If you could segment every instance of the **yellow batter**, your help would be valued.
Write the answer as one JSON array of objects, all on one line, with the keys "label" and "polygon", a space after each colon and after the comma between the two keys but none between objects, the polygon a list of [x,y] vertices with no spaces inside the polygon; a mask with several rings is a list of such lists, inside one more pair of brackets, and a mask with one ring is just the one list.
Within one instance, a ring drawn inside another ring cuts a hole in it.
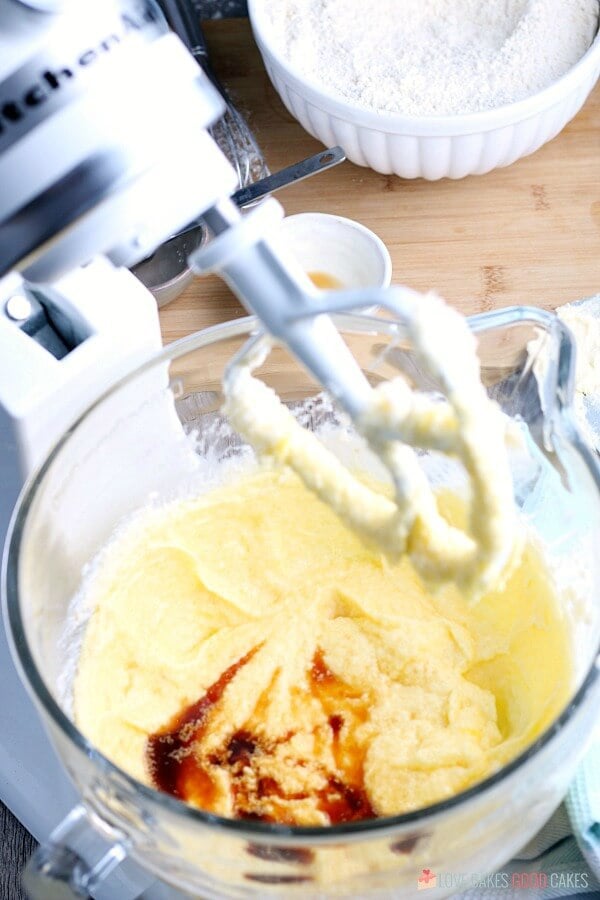
[{"label": "yellow batter", "polygon": [[488,593],[473,607],[454,586],[429,595],[407,557],[392,564],[380,551],[366,545],[289,470],[266,469],[198,498],[140,514],[104,551],[85,590],[94,611],[85,636],[74,692],[76,724],[103,753],[136,777],[219,814],[306,825],[331,823],[412,810],[452,795],[490,774],[532,742],[551,722],[568,700],[573,675],[565,624],[536,550],[528,544],[502,593]]}]

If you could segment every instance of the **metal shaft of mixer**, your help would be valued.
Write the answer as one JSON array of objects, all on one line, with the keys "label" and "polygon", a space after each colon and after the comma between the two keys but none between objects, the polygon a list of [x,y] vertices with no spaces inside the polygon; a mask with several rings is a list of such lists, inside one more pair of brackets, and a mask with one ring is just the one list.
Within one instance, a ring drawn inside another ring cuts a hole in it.
[{"label": "metal shaft of mixer", "polygon": [[267,332],[284,343],[316,379],[340,404],[353,419],[365,409],[371,395],[371,388],[356,361],[329,316],[310,312],[316,310],[318,293],[295,258],[276,240],[276,229],[284,213],[280,205],[272,198],[244,217],[230,200],[220,201],[204,214],[204,220],[215,236],[213,242],[191,255],[189,262],[195,270],[201,272],[214,271],[222,276],[247,309],[257,315]]}]

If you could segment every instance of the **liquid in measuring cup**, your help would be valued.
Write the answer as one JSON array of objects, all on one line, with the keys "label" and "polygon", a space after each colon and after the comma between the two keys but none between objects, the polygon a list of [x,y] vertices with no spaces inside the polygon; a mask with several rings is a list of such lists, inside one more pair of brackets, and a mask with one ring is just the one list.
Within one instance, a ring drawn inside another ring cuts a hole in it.
[{"label": "liquid in measuring cup", "polygon": [[325,290],[339,290],[344,288],[344,284],[340,280],[326,272],[320,271],[310,271],[308,274],[311,281],[318,289]]}]

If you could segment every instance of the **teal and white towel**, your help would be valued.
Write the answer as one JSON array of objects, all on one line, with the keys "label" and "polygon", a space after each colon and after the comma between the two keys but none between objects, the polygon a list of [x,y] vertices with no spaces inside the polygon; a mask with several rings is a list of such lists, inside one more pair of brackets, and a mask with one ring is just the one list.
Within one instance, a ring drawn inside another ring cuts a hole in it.
[{"label": "teal and white towel", "polygon": [[[600,734],[591,747],[579,768],[565,800],[545,826],[513,860],[502,868],[497,878],[495,888],[481,885],[458,895],[461,900],[548,900],[586,896],[600,900]],[[519,886],[527,884],[526,875],[532,875],[539,886],[534,888]]]},{"label": "teal and white towel", "polygon": [[[565,803],[579,848],[590,868],[600,883],[600,731],[578,771],[566,799]],[[600,889],[597,894],[600,898]]]}]

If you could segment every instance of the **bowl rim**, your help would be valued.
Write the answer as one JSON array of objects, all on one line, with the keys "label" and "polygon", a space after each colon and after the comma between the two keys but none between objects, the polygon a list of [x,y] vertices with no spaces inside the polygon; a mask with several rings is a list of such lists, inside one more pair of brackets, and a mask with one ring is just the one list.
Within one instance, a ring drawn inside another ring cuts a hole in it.
[{"label": "bowl rim", "polygon": [[362,236],[368,244],[381,269],[381,277],[377,287],[389,287],[393,274],[393,265],[389,249],[381,237],[374,231],[362,223],[351,218],[331,213],[315,212],[307,210],[284,217],[281,227],[281,234],[286,237],[286,222],[311,222],[315,224],[315,231],[319,226],[319,222],[334,228],[338,227],[348,232],[352,232]]},{"label": "bowl rim", "polygon": [[[445,816],[471,799],[492,794],[548,746],[571,720],[600,680],[600,645],[594,652],[589,666],[563,710],[534,741],[501,768],[457,794],[422,808],[401,814],[327,826],[290,826],[228,818],[206,812],[141,782],[111,761],[82,733],[55,698],[38,667],[28,640],[20,599],[20,553],[29,511],[48,471],[80,424],[109,397],[152,368],[219,341],[256,333],[260,324],[254,315],[208,327],[171,343],[102,392],[69,427],[29,478],[21,491],[12,515],[4,548],[0,585],[5,628],[12,657],[20,677],[37,709],[47,716],[51,725],[108,778],[113,779],[153,806],[196,825],[247,838],[282,844],[292,839],[300,844],[316,843],[320,846],[338,842],[341,836],[352,840],[387,837]],[[571,443],[583,458],[600,491],[600,467],[576,426],[572,408],[574,368],[574,341],[568,329],[555,315],[533,307],[509,307],[469,317],[468,321],[474,333],[527,323],[537,325],[553,335],[557,343],[556,398],[560,412],[564,414]],[[332,316],[339,328],[367,333],[388,329],[397,336],[402,331],[397,322],[373,318],[365,313],[344,314]]]},{"label": "bowl rim", "polygon": [[521,100],[479,112],[437,116],[380,112],[351,103],[321,88],[318,83],[308,80],[304,74],[286,60],[281,50],[270,40],[265,0],[248,0],[248,12],[254,37],[268,71],[267,56],[284,72],[289,86],[293,87],[300,96],[328,114],[361,127],[385,133],[440,137],[487,132],[505,126],[514,124],[538,115],[573,92],[589,78],[597,66],[594,83],[600,75],[600,14],[594,39],[584,54],[566,73],[546,87]]}]

